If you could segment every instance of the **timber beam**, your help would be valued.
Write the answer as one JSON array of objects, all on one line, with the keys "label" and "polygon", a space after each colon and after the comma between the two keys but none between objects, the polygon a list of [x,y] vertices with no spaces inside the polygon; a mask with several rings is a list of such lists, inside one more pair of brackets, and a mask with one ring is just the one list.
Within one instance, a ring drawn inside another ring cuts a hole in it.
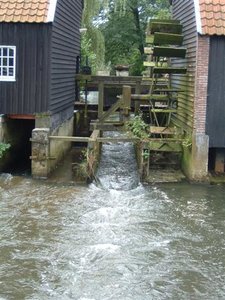
[{"label": "timber beam", "polygon": [[90,130],[99,129],[97,130],[106,131],[123,131],[124,127],[124,123],[122,122],[106,122],[102,123],[98,122],[92,122],[90,125]]}]

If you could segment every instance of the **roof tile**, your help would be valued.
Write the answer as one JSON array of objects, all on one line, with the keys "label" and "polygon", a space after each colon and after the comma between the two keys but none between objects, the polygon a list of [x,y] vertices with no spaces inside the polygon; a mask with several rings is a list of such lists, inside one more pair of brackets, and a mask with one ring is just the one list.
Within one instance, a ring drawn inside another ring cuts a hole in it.
[{"label": "roof tile", "polygon": [[202,27],[202,32],[203,34],[212,35],[225,35],[225,0],[199,0],[200,8],[200,12]]},{"label": "roof tile", "polygon": [[40,23],[47,22],[47,19],[48,11],[50,0],[0,0],[0,22],[27,22],[31,23],[35,22]]}]

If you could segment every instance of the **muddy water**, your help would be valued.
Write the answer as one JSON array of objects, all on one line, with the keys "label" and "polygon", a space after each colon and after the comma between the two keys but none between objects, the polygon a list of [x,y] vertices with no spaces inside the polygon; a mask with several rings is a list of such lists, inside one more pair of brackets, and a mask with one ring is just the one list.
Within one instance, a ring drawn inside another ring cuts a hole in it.
[{"label": "muddy water", "polygon": [[[108,300],[191,299],[225,299],[225,186],[192,185],[185,183],[144,187],[132,178],[136,177],[134,168],[129,169],[131,186],[127,189],[122,188],[128,185],[125,180],[127,173],[118,175],[119,170],[106,165],[103,160],[99,175],[100,185],[92,184],[88,186],[39,181],[21,177],[14,177],[8,174],[1,174],[0,180],[0,299],[65,300],[69,299],[82,300]],[[112,157],[111,145],[107,145],[105,151]],[[125,150],[129,153],[129,147]]]}]

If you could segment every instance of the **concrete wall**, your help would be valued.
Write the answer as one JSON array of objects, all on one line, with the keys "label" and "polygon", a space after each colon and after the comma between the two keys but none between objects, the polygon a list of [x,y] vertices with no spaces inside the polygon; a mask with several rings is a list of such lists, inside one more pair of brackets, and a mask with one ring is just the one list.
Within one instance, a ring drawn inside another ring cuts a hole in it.
[{"label": "concrete wall", "polygon": [[208,155],[209,139],[207,135],[199,133],[194,132],[192,138],[192,145],[189,147],[184,147],[183,149],[182,168],[185,174],[190,180],[195,181],[207,181],[208,171]]},{"label": "concrete wall", "polygon": [[63,158],[71,147],[71,143],[52,139],[48,138],[51,136],[73,136],[73,129],[74,117],[72,116],[57,127],[52,128],[51,125],[55,123],[54,120],[57,119],[55,115],[53,117],[45,115],[46,116],[38,116],[36,122],[36,126],[32,133],[32,173],[33,177],[42,178],[47,178],[50,173],[54,170],[57,165]]}]

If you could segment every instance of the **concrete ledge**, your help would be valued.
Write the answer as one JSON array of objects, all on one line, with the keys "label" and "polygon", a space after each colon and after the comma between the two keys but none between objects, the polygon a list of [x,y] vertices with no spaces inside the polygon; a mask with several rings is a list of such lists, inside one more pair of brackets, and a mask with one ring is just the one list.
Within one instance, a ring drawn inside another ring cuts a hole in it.
[{"label": "concrete ledge", "polygon": [[185,149],[184,147],[182,166],[184,172],[187,177],[192,181],[199,181],[201,182],[208,181],[208,156],[209,142],[209,138],[207,135],[203,134],[195,133],[192,137],[192,148],[190,149]]},{"label": "concrete ledge", "polygon": [[[64,157],[71,147],[71,142],[66,142],[62,140],[50,139],[49,137],[50,135],[55,136],[73,136],[73,125],[74,117],[72,116],[71,118],[66,120],[61,125],[54,129],[48,128],[35,128],[32,133],[32,153],[31,157],[32,161],[32,176],[39,178],[47,178],[50,173],[54,170],[57,165]],[[50,125],[48,117],[42,122],[38,124],[45,125]]]}]

